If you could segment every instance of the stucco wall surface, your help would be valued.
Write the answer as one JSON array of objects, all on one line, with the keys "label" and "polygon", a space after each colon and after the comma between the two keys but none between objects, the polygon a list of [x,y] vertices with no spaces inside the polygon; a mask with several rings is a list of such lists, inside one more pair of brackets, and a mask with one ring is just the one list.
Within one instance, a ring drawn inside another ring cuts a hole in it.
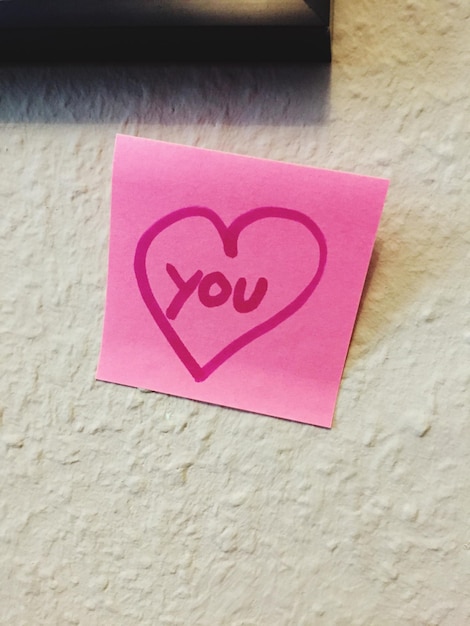
[{"label": "stucco wall surface", "polygon": [[[469,481],[470,345],[470,5],[467,0],[399,0],[395,2],[335,0],[334,62],[331,67],[0,67],[1,334],[0,421],[0,624],[10,625],[360,626],[464,626],[470,624],[470,498]],[[95,381],[104,307],[113,141],[118,132],[310,165],[392,178],[331,431]]]}]

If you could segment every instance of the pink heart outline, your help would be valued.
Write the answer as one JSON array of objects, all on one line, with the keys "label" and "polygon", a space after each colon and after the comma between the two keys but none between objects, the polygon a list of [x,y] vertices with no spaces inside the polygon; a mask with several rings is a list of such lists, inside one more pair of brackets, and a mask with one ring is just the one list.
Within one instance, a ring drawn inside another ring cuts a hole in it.
[{"label": "pink heart outline", "polygon": [[[179,358],[196,382],[203,382],[223,363],[241,349],[253,341],[276,327],[291,316],[303,306],[312,294],[320,281],[326,265],[327,251],[326,240],[321,230],[313,220],[299,211],[278,207],[261,207],[252,209],[238,217],[227,227],[216,212],[208,208],[194,206],[177,210],[161,218],[146,230],[137,243],[134,260],[134,270],[139,290],[144,301],[154,320]],[[257,221],[270,217],[282,218],[300,223],[310,231],[319,246],[319,260],[317,269],[312,279],[296,298],[279,311],[264,321],[244,333],[227,345],[203,366],[199,365],[170,323],[155,297],[151,288],[146,267],[147,252],[154,239],[164,230],[176,223],[189,217],[204,217],[214,225],[222,241],[225,254],[234,259],[238,253],[237,243],[240,233],[248,226]]]}]

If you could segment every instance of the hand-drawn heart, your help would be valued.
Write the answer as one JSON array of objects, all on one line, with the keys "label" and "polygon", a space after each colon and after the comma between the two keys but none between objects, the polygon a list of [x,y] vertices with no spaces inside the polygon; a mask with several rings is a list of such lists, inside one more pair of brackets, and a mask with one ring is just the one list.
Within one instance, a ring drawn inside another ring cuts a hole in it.
[{"label": "hand-drawn heart", "polygon": [[[299,211],[278,207],[263,207],[252,209],[238,217],[227,227],[217,213],[206,207],[187,207],[175,211],[165,216],[153,224],[140,238],[136,248],[134,260],[134,270],[139,290],[144,301],[154,320],[179,358],[197,383],[202,382],[229,358],[251,342],[270,331],[291,316],[303,306],[312,294],[320,281],[325,267],[327,254],[326,240],[321,230],[312,219]],[[279,218],[300,223],[310,232],[318,245],[319,253],[319,260],[313,277],[307,285],[290,303],[270,317],[233,340],[204,365],[198,363],[173,327],[153,294],[146,268],[147,253],[151,244],[160,233],[176,223],[190,217],[203,217],[210,221],[218,233],[223,245],[224,252],[227,257],[235,258],[238,253],[238,240],[241,232],[253,223],[266,218]]]}]

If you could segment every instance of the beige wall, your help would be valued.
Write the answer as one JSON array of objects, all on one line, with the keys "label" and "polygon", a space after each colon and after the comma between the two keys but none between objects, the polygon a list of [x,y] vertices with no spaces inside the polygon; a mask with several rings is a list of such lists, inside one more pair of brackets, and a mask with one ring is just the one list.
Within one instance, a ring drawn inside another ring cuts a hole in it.
[{"label": "beige wall", "polygon": [[[464,625],[470,623],[470,491],[469,487],[470,291],[470,4],[465,0],[443,3],[436,0],[358,1],[336,0],[333,67],[319,68],[0,68],[1,333],[0,426],[0,623],[10,626],[65,625],[329,626]],[[97,382],[93,380],[100,344],[105,289],[112,150],[116,132],[391,178],[391,185],[331,431]]]}]

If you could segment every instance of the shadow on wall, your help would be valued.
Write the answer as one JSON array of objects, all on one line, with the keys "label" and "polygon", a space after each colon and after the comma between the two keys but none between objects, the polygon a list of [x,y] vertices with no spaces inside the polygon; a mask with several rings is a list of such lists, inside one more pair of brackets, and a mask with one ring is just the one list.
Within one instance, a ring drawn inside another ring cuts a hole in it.
[{"label": "shadow on wall", "polygon": [[[454,223],[451,215],[436,228],[432,218],[427,218],[424,209],[422,212],[394,206],[389,202],[387,209],[390,219],[383,216],[373,251],[363,290],[346,367],[352,367],[363,359],[365,353],[377,346],[383,338],[388,336],[399,326],[408,323],[410,319],[414,324],[430,324],[434,319],[433,304],[428,301],[424,310],[420,302],[419,293],[428,288],[429,283],[438,284],[440,279],[451,272],[452,268],[461,264],[461,248],[449,244],[459,237],[459,224]],[[442,298],[441,294],[436,290],[435,303]]]},{"label": "shadow on wall", "polygon": [[206,124],[211,125],[288,125],[321,124],[327,121],[329,108],[330,64],[255,64],[251,65],[180,65],[38,66],[16,66],[0,67],[0,123],[95,123],[134,122],[167,125]]}]

